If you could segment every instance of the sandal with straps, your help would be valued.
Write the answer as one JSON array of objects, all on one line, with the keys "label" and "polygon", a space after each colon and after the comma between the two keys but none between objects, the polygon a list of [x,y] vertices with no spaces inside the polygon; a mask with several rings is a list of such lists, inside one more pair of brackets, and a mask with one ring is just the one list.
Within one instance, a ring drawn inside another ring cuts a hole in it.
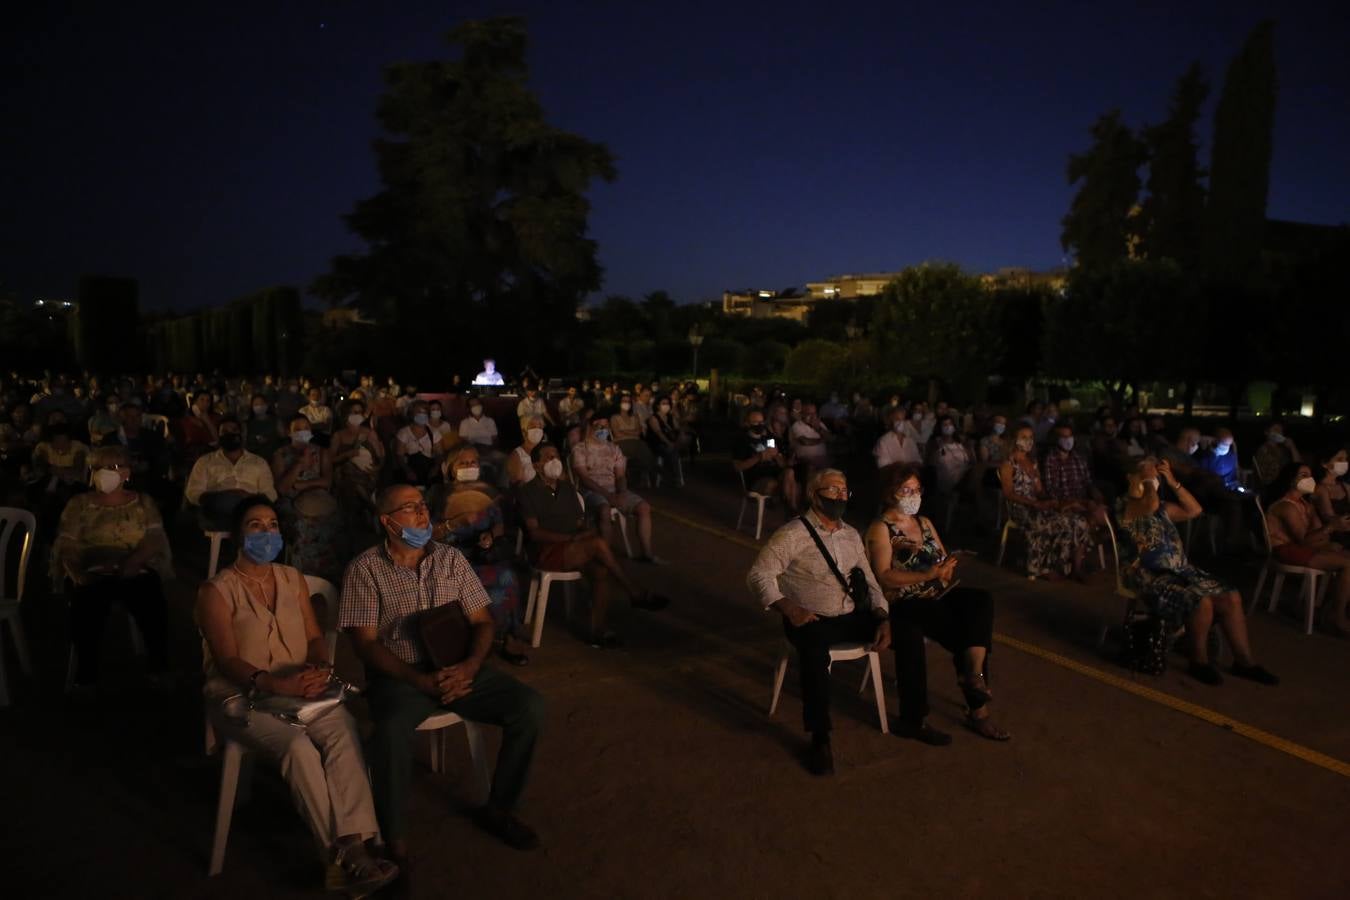
[{"label": "sandal with straps", "polygon": [[337,847],[327,873],[325,888],[330,892],[343,893],[353,900],[360,900],[381,889],[397,877],[399,869],[392,861],[372,857],[363,842],[357,841]]},{"label": "sandal with straps", "polygon": [[963,694],[968,707],[972,710],[979,709],[993,700],[993,696],[982,674],[977,674],[972,677],[958,680],[958,685]]},{"label": "sandal with straps", "polygon": [[976,718],[972,715],[968,715],[964,721],[965,726],[977,734],[987,739],[1000,742],[1011,740],[1011,734],[998,726],[988,717]]}]

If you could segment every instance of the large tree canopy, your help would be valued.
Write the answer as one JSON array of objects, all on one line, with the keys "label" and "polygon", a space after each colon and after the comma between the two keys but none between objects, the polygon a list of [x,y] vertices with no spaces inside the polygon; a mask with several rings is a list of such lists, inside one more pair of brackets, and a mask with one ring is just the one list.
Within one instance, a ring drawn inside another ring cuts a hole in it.
[{"label": "large tree canopy", "polygon": [[519,18],[467,22],[450,32],[448,41],[460,51],[453,59],[390,65],[377,115],[386,135],[374,144],[383,190],[358,204],[345,221],[368,245],[366,252],[336,257],[331,272],[316,281],[314,291],[334,303],[353,303],[384,326],[397,330],[398,346],[413,373],[443,373],[448,362],[464,362],[482,350],[516,357],[505,364],[550,365],[563,354],[579,300],[602,284],[595,242],[588,237],[586,192],[594,179],[614,179],[613,159],[606,147],[549,125],[528,81],[525,25]]},{"label": "large tree canopy", "polygon": [[1204,173],[1199,164],[1195,127],[1209,89],[1198,63],[1194,63],[1178,81],[1167,118],[1162,123],[1144,129],[1143,138],[1149,157],[1146,197],[1141,205],[1140,232],[1142,255],[1152,259],[1171,259],[1190,271],[1199,263],[1205,208],[1205,193],[1200,179]]},{"label": "large tree canopy", "polygon": [[1091,129],[1093,144],[1087,151],[1070,157],[1067,169],[1068,182],[1079,186],[1068,214],[1063,218],[1061,241],[1063,248],[1072,252],[1079,267],[1103,271],[1127,256],[1133,228],[1131,216],[1137,202],[1140,185],[1139,170],[1146,158],[1145,147],[1123,122],[1118,109],[1101,116]]}]

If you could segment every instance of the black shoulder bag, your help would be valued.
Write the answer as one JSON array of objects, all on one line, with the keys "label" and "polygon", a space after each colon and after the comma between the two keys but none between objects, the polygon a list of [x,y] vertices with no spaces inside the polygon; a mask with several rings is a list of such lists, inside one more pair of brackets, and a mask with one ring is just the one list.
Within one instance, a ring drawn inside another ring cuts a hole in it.
[{"label": "black shoulder bag", "polygon": [[828,551],[816,530],[804,516],[798,516],[799,519],[807,530],[825,561],[845,592],[853,601],[857,609],[867,612],[871,612],[871,596],[865,573],[861,567],[854,566],[846,579],[833,557]]}]

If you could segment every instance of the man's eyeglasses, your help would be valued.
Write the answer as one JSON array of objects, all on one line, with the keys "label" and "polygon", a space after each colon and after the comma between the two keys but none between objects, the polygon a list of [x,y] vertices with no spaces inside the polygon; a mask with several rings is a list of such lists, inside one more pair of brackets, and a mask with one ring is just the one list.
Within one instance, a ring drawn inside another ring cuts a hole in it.
[{"label": "man's eyeglasses", "polygon": [[391,510],[388,514],[391,515],[399,513],[416,513],[429,512],[429,506],[423,501],[416,501],[403,504]]}]

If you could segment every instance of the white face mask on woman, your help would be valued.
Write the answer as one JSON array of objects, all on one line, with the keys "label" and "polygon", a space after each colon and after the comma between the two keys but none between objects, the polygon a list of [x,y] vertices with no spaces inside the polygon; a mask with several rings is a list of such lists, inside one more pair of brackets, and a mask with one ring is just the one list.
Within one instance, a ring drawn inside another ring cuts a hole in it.
[{"label": "white face mask on woman", "polygon": [[561,477],[563,470],[563,465],[561,460],[554,458],[547,461],[543,464],[542,469],[543,475],[550,480],[555,480]]},{"label": "white face mask on woman", "polygon": [[455,477],[458,482],[468,482],[477,481],[480,475],[480,471],[479,467],[474,466],[472,467],[467,467],[455,470]]},{"label": "white face mask on woman", "polygon": [[347,419],[349,426],[356,428],[360,427],[364,420],[364,417],[358,413],[353,413],[348,416]]},{"label": "white face mask on woman", "polygon": [[1298,480],[1295,486],[1299,493],[1305,495],[1313,493],[1316,488],[1316,484],[1313,478],[1309,477],[1305,477]]},{"label": "white face mask on woman", "polygon": [[527,441],[532,444],[537,444],[542,441],[544,434],[544,429],[536,427],[527,428],[526,435]]},{"label": "white face mask on woman", "polygon": [[110,469],[100,469],[93,473],[92,480],[95,487],[100,493],[111,493],[121,487],[122,477],[117,471]]},{"label": "white face mask on woman", "polygon": [[1344,460],[1334,461],[1331,465],[1331,470],[1336,477],[1339,478],[1345,475],[1350,468],[1350,463]]},{"label": "white face mask on woman", "polygon": [[908,516],[914,516],[919,512],[922,501],[921,495],[902,495],[898,497],[898,508],[901,513]]}]

